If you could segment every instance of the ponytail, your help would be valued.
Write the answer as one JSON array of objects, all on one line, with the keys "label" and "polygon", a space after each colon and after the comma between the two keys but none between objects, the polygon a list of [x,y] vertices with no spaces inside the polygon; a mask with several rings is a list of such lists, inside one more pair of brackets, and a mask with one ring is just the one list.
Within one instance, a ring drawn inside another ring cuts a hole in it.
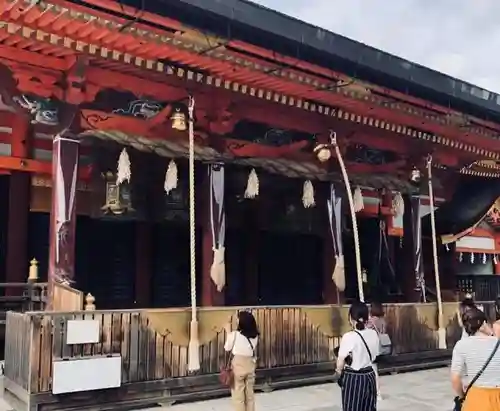
[{"label": "ponytail", "polygon": [[369,316],[369,311],[367,305],[362,302],[358,301],[352,304],[349,310],[349,316],[351,320],[354,324],[355,329],[360,331],[365,329]]},{"label": "ponytail", "polygon": [[361,318],[357,320],[355,324],[355,329],[360,331],[365,329],[365,322],[363,318]]}]

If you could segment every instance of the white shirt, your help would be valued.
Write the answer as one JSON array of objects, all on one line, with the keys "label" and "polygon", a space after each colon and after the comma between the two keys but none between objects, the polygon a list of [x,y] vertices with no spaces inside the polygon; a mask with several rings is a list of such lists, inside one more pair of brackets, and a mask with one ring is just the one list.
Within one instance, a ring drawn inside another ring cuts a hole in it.
[{"label": "white shirt", "polygon": [[251,357],[256,356],[256,351],[258,341],[258,337],[248,339],[239,332],[237,331],[231,331],[227,336],[226,343],[225,341],[224,349],[229,352],[230,351],[235,356],[240,356]]},{"label": "white shirt", "polygon": [[[378,334],[374,329],[365,329],[357,332],[353,331],[348,332],[342,337],[339,349],[339,357],[344,358],[351,354],[352,358],[352,363],[350,367],[355,370],[359,370],[371,366],[373,361],[379,355],[380,345]],[[371,353],[371,359],[363,340],[358,333],[362,335]]]}]

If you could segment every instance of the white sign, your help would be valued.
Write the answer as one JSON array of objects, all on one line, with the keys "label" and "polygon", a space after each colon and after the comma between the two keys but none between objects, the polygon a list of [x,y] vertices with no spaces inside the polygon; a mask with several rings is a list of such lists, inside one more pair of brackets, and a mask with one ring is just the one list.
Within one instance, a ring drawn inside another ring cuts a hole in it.
[{"label": "white sign", "polygon": [[58,394],[71,393],[113,388],[117,388],[121,386],[121,372],[122,366],[121,355],[109,357],[94,357],[82,358],[71,360],[59,360],[53,361],[53,379],[52,394]]},{"label": "white sign", "polygon": [[66,337],[66,344],[71,345],[80,344],[84,344],[99,343],[100,324],[98,320],[67,320]]}]

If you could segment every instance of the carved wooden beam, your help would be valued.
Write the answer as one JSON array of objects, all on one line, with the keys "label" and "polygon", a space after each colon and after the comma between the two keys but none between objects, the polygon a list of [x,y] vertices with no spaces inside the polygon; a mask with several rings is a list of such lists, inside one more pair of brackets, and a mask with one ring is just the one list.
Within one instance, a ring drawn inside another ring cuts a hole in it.
[{"label": "carved wooden beam", "polygon": [[[8,156],[0,156],[0,171],[18,171],[44,175],[52,175],[52,163],[38,160]],[[83,167],[80,167],[78,175],[80,179],[89,180],[91,176],[92,170],[92,166],[87,166]]]}]

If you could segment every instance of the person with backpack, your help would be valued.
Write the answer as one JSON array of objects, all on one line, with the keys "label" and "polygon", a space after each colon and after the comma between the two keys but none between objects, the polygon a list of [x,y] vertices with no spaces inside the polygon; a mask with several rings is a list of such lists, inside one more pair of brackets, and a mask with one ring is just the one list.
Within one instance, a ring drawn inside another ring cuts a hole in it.
[{"label": "person with backpack", "polygon": [[[370,307],[370,315],[367,327],[376,331],[380,339],[379,357],[392,354],[392,343],[387,331],[387,327],[384,309],[381,303],[373,302]],[[380,378],[379,378],[377,361],[374,361],[373,368],[376,374],[377,390],[377,401],[381,401],[382,397],[380,387]]]}]

